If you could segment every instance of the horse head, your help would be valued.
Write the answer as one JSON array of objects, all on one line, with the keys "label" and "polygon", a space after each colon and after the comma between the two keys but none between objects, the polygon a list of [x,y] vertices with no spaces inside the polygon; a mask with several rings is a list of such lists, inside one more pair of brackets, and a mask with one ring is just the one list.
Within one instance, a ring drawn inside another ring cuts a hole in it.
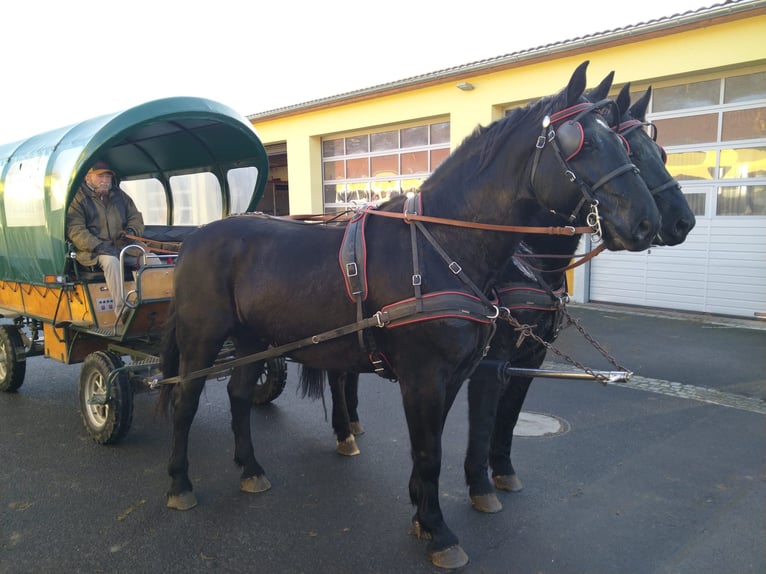
[{"label": "horse head", "polygon": [[[567,216],[571,223],[587,223],[602,238],[609,249],[639,251],[648,248],[659,229],[660,217],[654,201],[636,166],[631,161],[624,143],[609,125],[608,117],[617,117],[616,103],[610,100],[590,101],[585,93],[587,60],[575,70],[566,88],[554,96],[544,99],[538,109],[543,112],[539,120],[541,129],[531,167],[529,180],[531,192],[542,206],[554,212]],[[611,85],[611,77],[607,76],[601,87],[607,90]]]},{"label": "horse head", "polygon": [[651,95],[651,85],[646,91],[631,107],[630,82],[623,86],[616,100],[620,115],[620,120],[616,128],[619,135],[624,138],[628,146],[629,157],[639,169],[643,178],[654,198],[661,216],[661,228],[655,240],[657,244],[670,246],[682,243],[695,225],[695,217],[686,200],[678,183],[665,168],[667,156],[663,148],[656,143],[657,131],[654,125],[646,120],[646,111]]}]

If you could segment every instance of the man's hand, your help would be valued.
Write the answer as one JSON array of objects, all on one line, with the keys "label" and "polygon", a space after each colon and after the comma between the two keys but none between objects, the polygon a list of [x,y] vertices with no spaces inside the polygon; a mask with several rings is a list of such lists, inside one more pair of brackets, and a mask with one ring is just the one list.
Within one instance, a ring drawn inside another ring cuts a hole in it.
[{"label": "man's hand", "polygon": [[108,242],[103,242],[98,244],[94,250],[94,254],[99,255],[111,255],[119,258],[119,253],[117,249],[112,245]]}]

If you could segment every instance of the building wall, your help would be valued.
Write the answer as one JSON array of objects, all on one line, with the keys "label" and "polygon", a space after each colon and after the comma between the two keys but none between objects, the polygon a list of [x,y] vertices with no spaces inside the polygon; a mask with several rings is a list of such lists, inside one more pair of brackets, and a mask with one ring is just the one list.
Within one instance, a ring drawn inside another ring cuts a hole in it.
[{"label": "building wall", "polygon": [[[594,86],[610,71],[615,70],[615,88],[630,81],[632,93],[641,93],[648,87],[659,88],[716,78],[738,72],[749,73],[766,70],[766,2],[757,2],[757,8],[749,12],[727,14],[681,23],[674,27],[642,33],[638,26],[635,34],[607,34],[592,41],[553,46],[548,54],[537,51],[535,57],[504,64],[491,70],[441,77],[436,74],[417,86],[392,83],[390,91],[384,87],[352,94],[346,99],[340,97],[267,115],[262,119],[251,120],[265,144],[287,144],[290,213],[294,214],[321,213],[323,209],[321,142],[323,137],[423,120],[449,120],[451,148],[455,148],[479,125],[485,125],[501,117],[507,109],[556,92],[565,86],[573,70],[584,60],[590,60],[588,70],[589,86]],[[589,269],[586,265],[570,275],[570,288],[576,301],[589,300]],[[471,82],[475,89],[465,92],[455,87],[459,82]],[[746,241],[758,241],[755,235]]]},{"label": "building wall", "polygon": [[[620,41],[587,49],[580,47],[570,53],[558,52],[549,57],[521,63],[502,70],[457,78],[451,77],[433,85],[417,86],[348,103],[340,102],[296,113],[292,112],[252,122],[265,144],[287,142],[290,213],[320,213],[322,208],[321,137],[354,130],[429,118],[447,117],[451,123],[451,136],[453,149],[478,125],[485,125],[500,117],[506,107],[556,92],[564,86],[575,67],[584,60],[590,60],[588,71],[589,84],[593,85],[614,69],[616,85],[628,82],[637,90],[677,83],[682,76],[701,80],[722,70],[766,62],[766,14],[758,14],[741,20],[701,23],[696,28],[665,31],[660,35],[637,37],[630,42]],[[459,81],[470,81],[476,88],[465,93],[455,87]]]}]

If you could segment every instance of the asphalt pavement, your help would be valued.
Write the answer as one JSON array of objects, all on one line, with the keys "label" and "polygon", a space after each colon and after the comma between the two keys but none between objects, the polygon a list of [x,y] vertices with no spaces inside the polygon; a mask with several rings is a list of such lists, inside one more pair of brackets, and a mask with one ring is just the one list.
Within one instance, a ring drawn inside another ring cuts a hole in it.
[{"label": "asphalt pavement", "polygon": [[[514,439],[514,463],[526,487],[520,493],[498,493],[504,508],[499,514],[483,515],[471,508],[461,470],[467,435],[466,392],[462,390],[444,426],[441,509],[471,560],[460,572],[538,574],[742,574],[766,571],[766,322],[588,304],[569,306],[582,331],[605,347],[604,357],[574,325],[563,331],[546,366],[564,369],[569,359],[595,369],[614,370],[614,362],[634,372],[629,382],[605,385],[595,382],[539,378],[533,383],[523,412],[529,421],[537,416],[561,423],[555,432],[543,425]],[[79,365],[65,366],[40,356],[29,360],[25,382],[17,394],[0,394],[0,574],[90,573],[422,573],[439,571],[428,562],[425,543],[406,534],[413,511],[406,492],[410,469],[409,445],[398,386],[369,374],[360,379],[360,413],[367,432],[358,439],[362,455],[350,458],[338,456],[322,402],[301,398],[297,392],[297,365],[288,364],[288,387],[272,404],[252,410],[256,454],[274,488],[258,495],[240,493],[224,381],[208,381],[191,433],[190,464],[199,506],[188,512],[170,511],[163,506],[171,425],[154,413],[155,394],[137,395],[132,429],[119,445],[105,447],[91,441],[81,423],[77,403]]]}]

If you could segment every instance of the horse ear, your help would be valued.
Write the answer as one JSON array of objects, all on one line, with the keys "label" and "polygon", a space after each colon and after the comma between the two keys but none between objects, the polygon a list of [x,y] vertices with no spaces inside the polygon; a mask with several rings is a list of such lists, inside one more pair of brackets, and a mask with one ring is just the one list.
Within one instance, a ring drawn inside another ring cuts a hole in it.
[{"label": "horse ear", "polygon": [[567,107],[575,104],[583,94],[586,86],[586,70],[590,60],[586,60],[578,66],[572,75],[566,90]]},{"label": "horse ear", "polygon": [[630,111],[632,117],[641,121],[645,121],[647,107],[651,97],[651,91],[652,89],[650,85],[644,95],[640,98],[631,106]]},{"label": "horse ear", "polygon": [[593,102],[597,102],[607,97],[612,85],[615,72],[611,71],[601,82],[598,86],[588,91],[586,94],[587,99]]},{"label": "horse ear", "polygon": [[626,83],[621,89],[616,99],[616,103],[621,117],[626,117],[626,113],[630,107],[631,100],[630,91],[630,83]]}]

